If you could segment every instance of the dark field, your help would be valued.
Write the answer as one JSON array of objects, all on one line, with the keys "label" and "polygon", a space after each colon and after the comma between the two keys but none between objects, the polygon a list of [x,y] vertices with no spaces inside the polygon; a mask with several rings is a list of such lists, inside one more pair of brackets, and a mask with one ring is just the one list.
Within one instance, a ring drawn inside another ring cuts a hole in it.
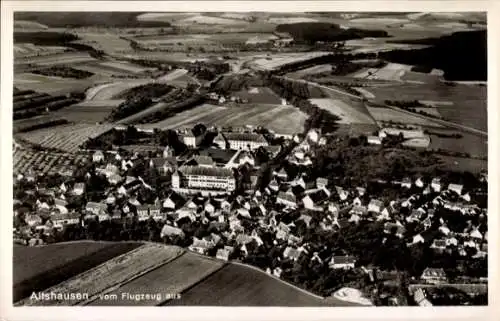
[{"label": "dark field", "polygon": [[458,171],[461,172],[466,171],[477,174],[483,169],[488,170],[488,160],[483,160],[467,158],[456,157],[446,156],[442,156],[438,156],[438,157],[442,160],[442,163],[439,167],[446,170]]},{"label": "dark field", "polygon": [[121,299],[121,293],[130,293],[134,294],[147,293],[180,293],[216,271],[222,267],[225,262],[207,258],[187,252],[170,262],[140,277],[109,293],[118,295],[118,300],[107,301],[98,299],[89,304],[93,306],[134,306],[138,305],[143,306],[153,306],[162,303],[154,299],[147,301],[148,300],[134,301]]},{"label": "dark field", "polygon": [[113,243],[91,242],[77,242],[73,243],[63,243],[37,247],[14,246],[13,255],[13,281],[14,285],[13,292],[13,301],[16,302],[28,296],[34,291],[41,291],[81,273],[112,258],[127,252],[140,246],[140,243]]},{"label": "dark field", "polygon": [[437,107],[441,115],[446,119],[466,126],[485,131],[487,130],[487,88],[479,86],[458,84],[449,86],[442,83],[431,86],[415,84],[406,84],[396,85],[389,87],[374,87],[366,89],[375,95],[377,101],[392,100],[425,100],[434,101],[453,102],[452,106],[441,105]]},{"label": "dark field", "polygon": [[[234,264],[230,264],[221,269],[183,294],[181,300],[173,300],[166,303],[168,305],[222,306],[326,306],[329,304],[323,300],[307,294],[287,284],[277,280],[266,274],[244,266]],[[350,304],[337,301],[330,304],[332,306],[345,306]]]}]

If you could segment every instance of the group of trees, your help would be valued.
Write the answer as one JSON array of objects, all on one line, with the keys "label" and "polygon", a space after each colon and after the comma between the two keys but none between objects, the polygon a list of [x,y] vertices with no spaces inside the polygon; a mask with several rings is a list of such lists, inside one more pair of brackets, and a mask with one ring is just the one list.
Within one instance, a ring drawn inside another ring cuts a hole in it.
[{"label": "group of trees", "polygon": [[112,121],[116,121],[126,117],[130,116],[139,112],[145,109],[150,106],[153,102],[151,98],[147,97],[134,97],[133,99],[128,99],[120,104],[117,108],[113,109],[109,115],[107,116],[107,120]]},{"label": "group of trees", "polygon": [[54,96],[43,93],[34,93],[32,94],[14,96],[13,115],[13,120],[29,118],[36,116],[48,111],[54,111],[76,103],[81,100],[71,95],[66,96],[62,95]]},{"label": "group of trees", "polygon": [[47,76],[55,76],[59,77],[68,78],[82,79],[90,77],[95,74],[91,72],[83,70],[75,69],[68,66],[61,65],[52,66],[47,68],[38,68],[31,71],[32,73],[39,74]]},{"label": "group of trees", "polygon": [[356,39],[368,37],[388,37],[387,31],[379,30],[370,30],[351,28],[345,29],[341,28],[338,24],[317,22],[300,22],[302,23],[281,24],[276,27],[276,32],[285,32],[291,34],[295,42],[300,43],[313,44],[317,42],[326,42],[343,41],[352,39]]}]

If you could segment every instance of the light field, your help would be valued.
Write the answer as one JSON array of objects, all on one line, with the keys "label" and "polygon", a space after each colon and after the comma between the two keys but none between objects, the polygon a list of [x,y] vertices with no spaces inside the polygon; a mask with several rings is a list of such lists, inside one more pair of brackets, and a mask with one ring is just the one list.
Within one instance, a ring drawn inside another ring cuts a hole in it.
[{"label": "light field", "polygon": [[308,116],[293,106],[269,105],[251,105],[239,107],[223,107],[205,104],[190,110],[180,113],[175,116],[156,123],[139,126],[145,128],[149,128],[172,129],[194,125],[201,122],[207,126],[231,127],[241,127],[246,125],[257,126],[262,126],[280,133],[291,134],[302,132],[304,123]]},{"label": "light field", "polygon": [[310,102],[316,105],[320,108],[326,110],[335,115],[339,116],[342,119],[338,122],[341,124],[348,124],[355,123],[353,124],[374,123],[370,116],[354,108],[345,102],[339,99],[317,98],[319,99],[310,99]]},{"label": "light field", "polygon": [[416,116],[414,116],[408,113],[402,112],[389,108],[367,107],[369,111],[373,117],[377,122],[389,122],[391,121],[397,123],[416,125],[421,126],[438,127],[442,127],[442,125],[436,123],[426,119]]},{"label": "light field", "polygon": [[87,124],[77,124],[73,125],[67,125],[59,126],[37,130],[25,133],[18,134],[19,137],[27,141],[41,146],[47,148],[52,148],[67,152],[74,152],[78,151],[80,145],[90,138],[94,138],[111,129],[114,125],[98,125],[90,126]]},{"label": "light field", "polygon": [[86,100],[111,100],[115,97],[123,93],[132,88],[152,82],[154,80],[148,79],[136,79],[132,80],[124,80],[116,82],[99,85],[95,87],[89,89],[86,94]]}]

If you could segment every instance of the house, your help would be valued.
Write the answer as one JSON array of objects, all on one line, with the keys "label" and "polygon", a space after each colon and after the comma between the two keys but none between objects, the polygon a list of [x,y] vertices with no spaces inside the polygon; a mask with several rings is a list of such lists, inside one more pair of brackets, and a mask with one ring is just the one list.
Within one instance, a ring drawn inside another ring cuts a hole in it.
[{"label": "house", "polygon": [[215,257],[221,260],[228,261],[230,256],[234,251],[234,247],[228,246],[224,246],[224,248],[218,249]]},{"label": "house", "polygon": [[58,198],[54,200],[54,205],[57,210],[62,214],[66,214],[68,213],[68,209],[66,208],[67,204],[68,204],[66,200]]},{"label": "house", "polygon": [[196,252],[203,255],[204,255],[208,254],[206,253],[215,245],[210,242],[203,239],[199,239],[195,237],[193,237],[193,243],[187,248],[192,251]]},{"label": "house", "polygon": [[384,232],[387,234],[393,234],[400,238],[402,238],[404,233],[406,232],[406,229],[401,223],[397,222],[396,223],[390,222],[386,222],[384,225]]},{"label": "house", "polygon": [[355,263],[356,261],[355,257],[349,256],[345,255],[347,256],[332,256],[332,257],[329,263],[329,267],[332,269],[352,269],[355,267]]},{"label": "house", "polygon": [[318,211],[322,211],[323,209],[321,206],[324,202],[328,200],[328,196],[330,196],[322,189],[312,193],[307,194],[302,200],[304,207],[305,208],[311,210]]},{"label": "house", "polygon": [[173,192],[171,192],[168,197],[164,200],[163,205],[162,203],[164,209],[171,210],[175,210],[180,208],[184,205],[186,201],[185,200],[180,194]]},{"label": "house", "polygon": [[316,179],[316,187],[319,189],[327,188],[329,181],[328,183],[328,179],[321,177],[320,177]]},{"label": "house", "polygon": [[369,202],[368,207],[368,212],[381,213],[379,212],[383,209],[383,205],[384,205],[382,201],[376,199],[373,199]]},{"label": "house", "polygon": [[441,179],[437,177],[435,178],[433,178],[431,182],[431,189],[435,192],[440,192],[442,187],[441,184]]},{"label": "house", "polygon": [[427,283],[433,284],[437,284],[446,282],[447,280],[446,274],[442,268],[426,268],[423,272],[420,278],[423,281]]},{"label": "house", "polygon": [[277,267],[273,270],[272,275],[278,278],[280,278],[283,271],[282,270],[280,267]]},{"label": "house", "polygon": [[415,185],[419,188],[423,188],[425,186],[425,182],[424,182],[422,177],[418,177],[415,182]]},{"label": "house", "polygon": [[357,197],[353,199],[352,204],[354,206],[362,206],[362,202],[360,198],[358,197]]},{"label": "house", "polygon": [[163,158],[166,159],[171,158],[175,156],[175,150],[169,146],[167,145],[163,151]]},{"label": "house", "polygon": [[27,224],[31,227],[35,227],[41,225],[42,223],[42,219],[39,215],[33,214],[27,214],[24,219]]},{"label": "house", "polygon": [[81,183],[75,183],[73,189],[73,194],[77,196],[78,196],[82,195],[85,191],[85,183],[79,182]]},{"label": "house", "polygon": [[434,239],[432,244],[431,244],[430,248],[438,252],[444,251],[446,249],[447,245],[447,243],[445,239]]},{"label": "house", "polygon": [[381,145],[382,143],[382,139],[380,137],[376,136],[368,136],[367,139],[367,143],[373,145]]},{"label": "house", "polygon": [[415,244],[424,243],[425,241],[425,239],[420,235],[422,234],[418,234],[414,236],[413,235],[412,242],[411,244]]},{"label": "house", "polygon": [[362,206],[354,205],[349,212],[350,214],[354,214],[359,216],[363,216],[367,214],[367,208],[364,206]]},{"label": "house", "polygon": [[95,154],[92,155],[92,159],[94,163],[99,163],[104,161],[104,155],[102,151],[99,150],[93,153]]},{"label": "house", "polygon": [[161,238],[163,238],[167,236],[171,237],[172,236],[177,236],[182,238],[186,237],[185,236],[184,232],[180,228],[165,224],[162,229],[160,235]]},{"label": "house", "polygon": [[113,185],[117,185],[118,183],[122,181],[122,177],[120,175],[116,174],[112,174],[108,176],[108,182]]},{"label": "house", "polygon": [[88,202],[86,206],[86,211],[98,216],[100,215],[107,214],[107,205],[103,203],[92,202]]},{"label": "house", "polygon": [[475,229],[469,234],[471,238],[478,240],[482,240],[483,239],[483,235],[482,234],[478,229]]},{"label": "house", "polygon": [[273,174],[280,179],[284,181],[287,181],[288,179],[288,175],[285,170],[284,168],[281,168],[278,172],[274,171]]},{"label": "house", "polygon": [[185,132],[182,136],[183,143],[188,146],[191,147],[195,148],[199,146],[205,137],[206,133],[206,128],[205,126],[201,124],[196,124],[192,129]]},{"label": "house", "polygon": [[75,212],[70,212],[72,213],[62,214],[56,214],[51,216],[50,219],[52,222],[54,227],[57,228],[62,228],[68,225],[75,225],[79,223],[80,221],[80,214],[79,214]]},{"label": "house", "polygon": [[186,166],[190,166],[209,167],[213,167],[217,166],[213,159],[209,156],[201,155],[194,155],[191,159],[187,160],[183,165]]},{"label": "house", "polygon": [[306,225],[308,228],[310,225],[310,223],[312,219],[312,217],[308,215],[304,214],[303,214],[296,220],[301,221],[303,221]]},{"label": "house", "polygon": [[401,187],[409,189],[412,187],[412,181],[409,177],[405,177],[401,182]]},{"label": "house", "polygon": [[462,194],[463,186],[463,185],[458,184],[454,184],[450,183],[448,186],[448,190],[451,191],[455,192],[456,194],[460,195]]},{"label": "house", "polygon": [[349,196],[349,192],[345,190],[341,187],[337,186],[335,186],[336,191],[338,196],[341,201],[346,201]]},{"label": "house", "polygon": [[297,205],[297,200],[295,195],[291,189],[290,189],[286,192],[282,192],[284,191],[279,192],[276,201],[277,204],[282,204],[286,206],[286,207],[295,208]]},{"label": "house", "polygon": [[292,259],[290,260],[296,261],[300,258],[301,252],[291,247],[286,247],[283,253],[283,258],[288,259]]},{"label": "house", "polygon": [[414,295],[414,299],[416,303],[420,306],[432,306],[432,303],[427,299],[423,289],[422,288],[418,288],[415,292]]},{"label": "house", "polygon": [[328,205],[328,212],[332,213],[335,216],[337,216],[339,212],[340,208],[339,205],[333,202],[330,202]]},{"label": "house", "polygon": [[[244,149],[251,150],[257,149],[260,147],[268,146],[269,145],[263,135],[255,133],[245,132],[221,132],[222,139],[218,137],[213,141],[223,148],[227,146],[231,149],[236,150]],[[226,143],[222,143],[221,141],[222,140]]]}]

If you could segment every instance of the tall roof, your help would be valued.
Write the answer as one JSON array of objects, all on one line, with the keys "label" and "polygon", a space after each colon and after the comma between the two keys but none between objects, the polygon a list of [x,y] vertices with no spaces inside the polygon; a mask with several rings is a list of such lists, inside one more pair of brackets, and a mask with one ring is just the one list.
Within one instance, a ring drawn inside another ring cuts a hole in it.
[{"label": "tall roof", "polygon": [[244,132],[243,133],[239,132],[223,132],[222,135],[229,141],[243,141],[260,142],[265,143],[267,142],[264,137],[260,134]]},{"label": "tall roof", "polygon": [[212,167],[189,166],[181,166],[178,171],[184,175],[210,176],[227,177],[233,177],[233,172],[230,168]]}]

